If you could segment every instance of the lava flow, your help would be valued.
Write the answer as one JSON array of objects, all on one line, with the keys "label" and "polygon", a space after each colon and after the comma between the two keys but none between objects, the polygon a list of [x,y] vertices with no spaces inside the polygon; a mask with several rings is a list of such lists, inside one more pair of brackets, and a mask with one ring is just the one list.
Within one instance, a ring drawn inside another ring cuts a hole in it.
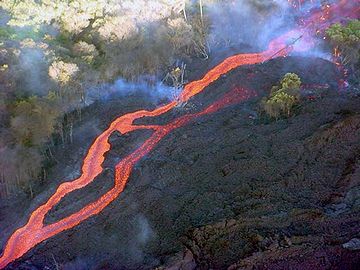
[{"label": "lava flow", "polygon": [[[226,106],[243,101],[255,95],[251,91],[241,88],[237,88],[224,95],[222,98],[200,112],[180,117],[165,125],[133,125],[134,120],[144,117],[155,117],[163,114],[202,91],[210,84],[215,81],[222,75],[239,66],[261,63],[275,57],[286,56],[292,50],[303,50],[313,47],[312,35],[318,31],[326,28],[329,24],[337,21],[336,13],[349,17],[356,15],[359,9],[355,1],[342,1],[335,5],[330,5],[325,9],[312,11],[299,27],[272,41],[266,51],[258,53],[236,55],[228,58],[212,69],[201,79],[187,84],[177,100],[160,107],[152,111],[142,110],[126,114],[114,120],[106,130],[95,139],[83,161],[81,177],[71,181],[60,184],[55,193],[42,205],[32,212],[27,223],[12,234],[6,244],[0,259],[0,269],[4,268],[11,262],[21,257],[31,249],[43,241],[61,232],[72,228],[90,217],[99,213],[122,193],[129,178],[135,164],[146,155],[168,134],[175,129],[187,124],[198,117],[215,112]],[[102,164],[105,158],[105,154],[110,150],[109,137],[115,131],[125,134],[138,129],[149,129],[153,131],[152,135],[136,150],[121,160],[115,167],[114,187],[95,201],[87,205],[80,210],[52,224],[44,225],[44,219],[48,212],[66,195],[91,183],[103,170]],[[295,46],[294,41],[301,39]]]}]

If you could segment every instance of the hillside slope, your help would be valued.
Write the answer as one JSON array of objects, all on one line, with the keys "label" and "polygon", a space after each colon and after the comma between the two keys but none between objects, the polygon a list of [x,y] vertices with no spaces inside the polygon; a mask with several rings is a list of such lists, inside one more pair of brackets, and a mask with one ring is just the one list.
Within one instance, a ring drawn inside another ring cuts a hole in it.
[{"label": "hillside slope", "polygon": [[[212,115],[206,116],[171,133],[144,159],[137,165],[123,194],[101,213],[76,227],[44,242],[6,269],[53,269],[57,265],[62,269],[143,269],[175,267],[171,269],[221,269],[232,268],[282,269],[292,267],[296,269],[312,268],[325,269],[354,269],[360,262],[360,252],[343,248],[342,244],[360,236],[360,194],[360,96],[350,89],[341,93],[336,91],[339,74],[334,65],[327,61],[315,58],[287,57],[273,60],[260,65],[241,67],[224,76],[183,106],[150,121],[157,124],[166,123],[178,116],[200,110],[233,88],[242,86],[256,91],[258,96],[244,103],[228,107]],[[114,98],[93,104],[86,109],[81,125],[75,132],[74,147],[68,150],[60,149],[62,156],[52,173],[52,179],[63,179],[77,174],[86,148],[100,131],[114,118],[125,112],[153,105],[143,97],[136,94],[126,98]],[[105,172],[87,187],[68,196],[46,217],[49,223],[69,214],[106,192],[113,184],[113,165],[147,138],[151,131],[138,131],[125,136],[114,134],[111,138],[112,148],[105,160]],[[291,118],[271,122],[258,113],[259,101],[286,72],[297,72],[305,85],[303,101]],[[1,225],[5,232],[14,227],[15,217],[9,218],[18,204],[3,207]],[[44,191],[30,208],[34,207],[52,192]],[[53,190],[57,183],[53,182],[48,187]],[[140,121],[151,123],[148,118]]]}]

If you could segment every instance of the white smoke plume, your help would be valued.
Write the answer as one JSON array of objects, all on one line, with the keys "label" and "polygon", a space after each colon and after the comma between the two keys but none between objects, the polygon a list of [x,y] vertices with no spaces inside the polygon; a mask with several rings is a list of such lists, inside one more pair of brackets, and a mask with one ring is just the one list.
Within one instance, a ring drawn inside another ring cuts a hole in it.
[{"label": "white smoke plume", "polygon": [[156,81],[156,79],[148,76],[142,76],[135,82],[131,82],[127,81],[122,78],[117,79],[114,83],[110,84],[103,84],[96,86],[92,86],[88,89],[86,99],[86,103],[89,104],[93,103],[96,100],[106,100],[112,97],[122,97],[129,96],[136,93],[144,95],[144,97],[149,99],[153,102],[156,103],[162,100],[172,100],[176,98],[179,94],[181,90],[177,88],[168,86],[159,81]]},{"label": "white smoke plume", "polygon": [[[223,47],[231,47],[240,48],[245,45],[250,46],[253,51],[260,51],[266,49],[271,40],[280,36],[297,26],[299,20],[302,16],[306,17],[310,10],[321,6],[321,0],[305,1],[301,1],[301,6],[294,7],[286,0],[236,0],[223,3],[210,4],[207,8],[212,24],[209,41],[212,48]],[[324,57],[324,54],[319,50],[314,50],[306,53],[312,54],[312,56]],[[296,0],[294,3],[298,3]]]}]

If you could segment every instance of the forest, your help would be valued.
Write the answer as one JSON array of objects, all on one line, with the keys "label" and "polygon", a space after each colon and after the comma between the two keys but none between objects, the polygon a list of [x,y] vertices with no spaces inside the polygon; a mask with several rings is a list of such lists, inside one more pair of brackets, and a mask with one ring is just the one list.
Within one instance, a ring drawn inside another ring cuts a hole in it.
[{"label": "forest", "polygon": [[5,0],[0,3],[1,20],[0,25],[0,79],[1,83],[0,126],[0,172],[0,195],[5,196],[22,191],[32,196],[32,184],[47,177],[47,172],[56,161],[52,150],[55,145],[71,146],[73,126],[81,119],[81,110],[95,99],[101,98],[102,94],[100,85],[112,82],[119,78],[130,82],[143,81],[148,85],[165,78],[170,86],[180,87],[184,79],[178,63],[187,57],[209,58],[210,48],[208,42],[209,20],[203,12],[204,7],[194,3],[187,3],[185,10],[185,1],[77,1],[37,1],[29,0],[23,1]]}]

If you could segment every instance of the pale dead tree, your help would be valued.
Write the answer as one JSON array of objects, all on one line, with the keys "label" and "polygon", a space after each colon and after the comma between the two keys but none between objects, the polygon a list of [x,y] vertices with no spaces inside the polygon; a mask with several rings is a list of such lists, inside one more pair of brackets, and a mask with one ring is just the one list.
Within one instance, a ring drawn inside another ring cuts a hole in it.
[{"label": "pale dead tree", "polygon": [[174,4],[173,10],[177,13],[183,13],[185,21],[187,22],[186,5],[186,1],[188,0],[176,0]]},{"label": "pale dead tree", "polygon": [[209,57],[209,51],[210,49],[208,44],[207,41],[201,41],[199,42],[193,41],[195,50],[204,60],[207,60]]},{"label": "pale dead tree", "polygon": [[55,268],[56,270],[60,270],[60,269],[59,265],[55,258],[53,254],[51,254],[52,256],[53,262],[54,260]]},{"label": "pale dead tree", "polygon": [[203,4],[202,0],[199,0],[200,14],[202,26],[204,26],[203,15]]},{"label": "pale dead tree", "polygon": [[172,83],[172,86],[178,89],[180,89],[185,83],[184,79],[186,67],[186,63],[182,63],[180,67],[179,66],[173,69],[169,72],[167,74],[164,78],[163,81],[168,81],[166,80],[170,79]]},{"label": "pale dead tree", "polygon": [[210,47],[209,43],[207,39],[209,27],[209,24],[207,20],[204,20],[204,13],[203,11],[204,5],[202,0],[199,0],[199,4],[200,18],[196,17],[192,22],[192,26],[194,30],[197,34],[193,41],[194,45],[195,52],[202,58],[206,60],[207,59],[209,58],[210,51]]}]

